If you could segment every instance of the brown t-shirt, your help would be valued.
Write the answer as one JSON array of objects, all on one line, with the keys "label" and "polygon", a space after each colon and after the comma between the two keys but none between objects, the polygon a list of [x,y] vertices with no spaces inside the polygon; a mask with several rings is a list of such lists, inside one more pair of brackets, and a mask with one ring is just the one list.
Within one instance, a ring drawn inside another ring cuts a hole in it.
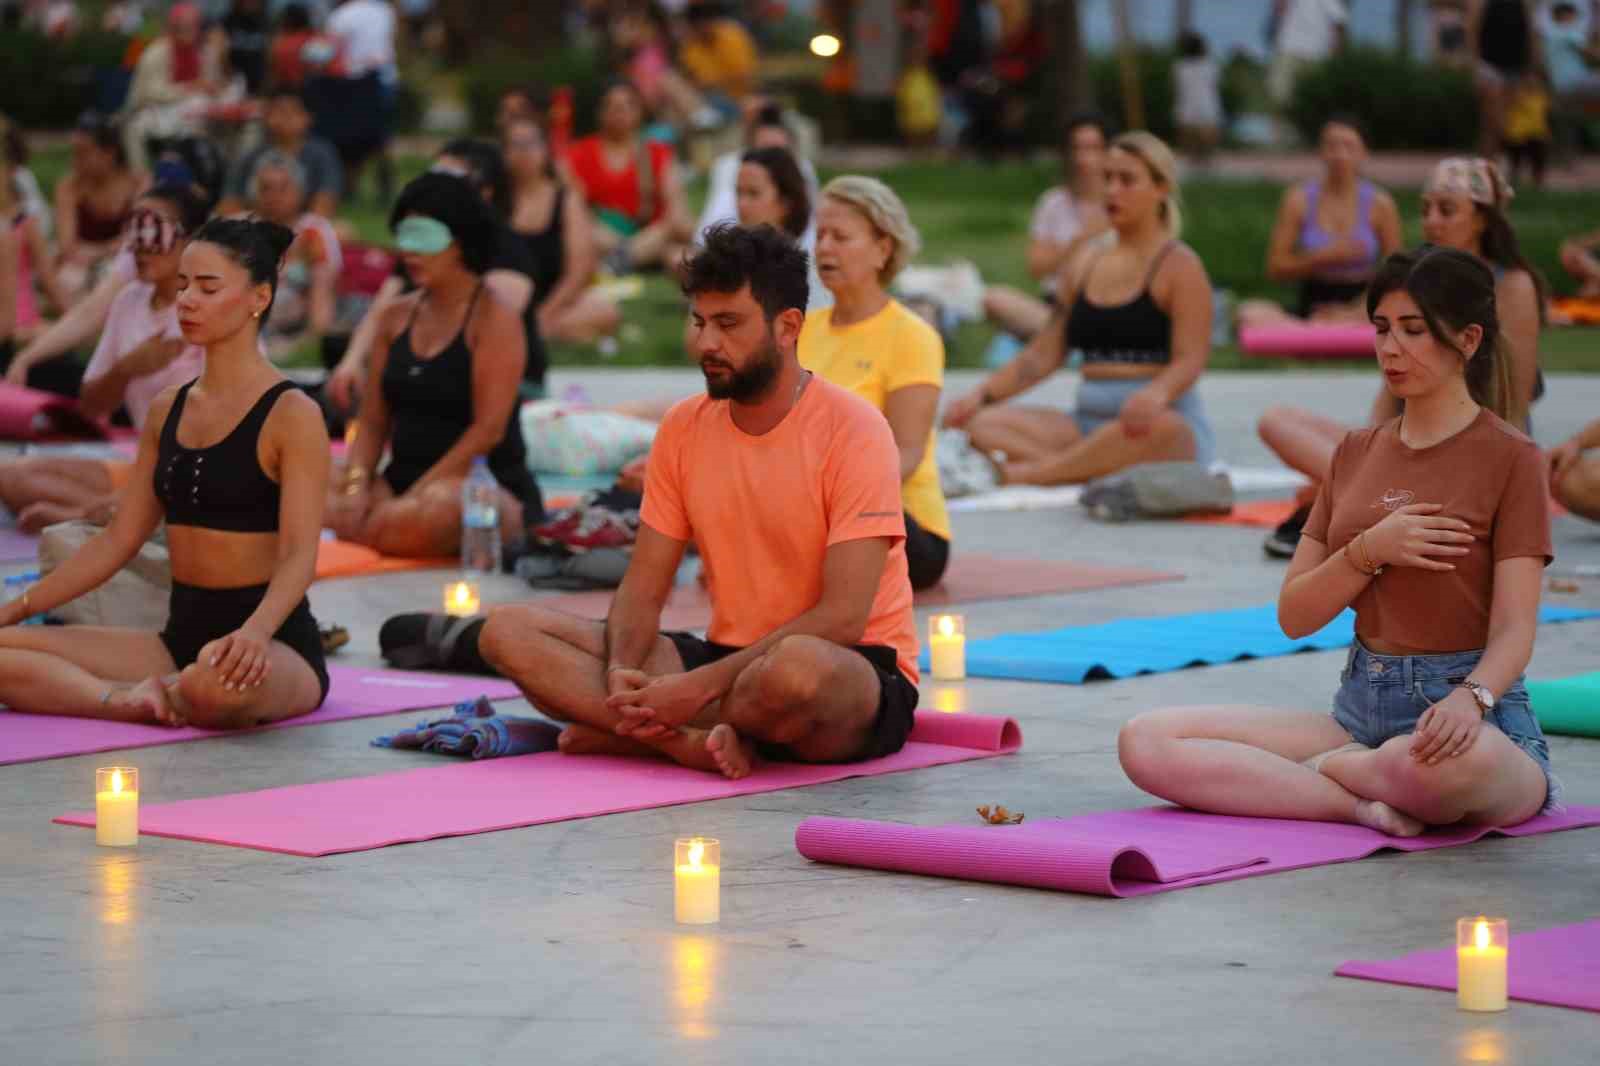
[{"label": "brown t-shirt", "polygon": [[1466,429],[1429,448],[1411,449],[1399,439],[1400,418],[1348,434],[1339,445],[1303,532],[1334,552],[1402,506],[1417,503],[1441,504],[1440,514],[1465,520],[1475,538],[1466,556],[1440,557],[1455,564],[1455,571],[1433,571],[1415,567],[1391,566],[1367,585],[1354,602],[1357,635],[1419,655],[1481,649],[1487,644],[1494,564],[1500,560],[1524,556],[1552,557],[1547,479],[1544,457],[1535,443],[1485,408]]}]

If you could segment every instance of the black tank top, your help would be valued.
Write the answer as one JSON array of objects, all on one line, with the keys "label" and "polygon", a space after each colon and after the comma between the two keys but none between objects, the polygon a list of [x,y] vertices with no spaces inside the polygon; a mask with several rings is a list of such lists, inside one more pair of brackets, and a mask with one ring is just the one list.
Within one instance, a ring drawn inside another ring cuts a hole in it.
[{"label": "black tank top", "polygon": [[[391,415],[391,459],[383,474],[393,492],[403,494],[451,449],[473,422],[472,354],[465,337],[483,287],[480,282],[456,336],[438,355],[426,360],[417,359],[411,340],[411,331],[421,300],[420,296],[401,335],[392,343],[381,386]],[[486,458],[497,481],[526,504],[532,479],[526,468],[526,450],[520,426],[519,405],[514,406],[500,441]]]},{"label": "black tank top", "polygon": [[561,278],[564,262],[564,239],[563,220],[565,189],[558,186],[549,224],[545,229],[531,232],[515,231],[524,243],[533,261],[534,272],[531,276],[534,284],[533,307],[542,307]]},{"label": "black tank top", "polygon": [[192,449],[179,444],[177,432],[193,380],[180,388],[161,431],[153,483],[154,493],[163,506],[168,524],[231,532],[274,533],[279,529],[280,486],[261,469],[257,451],[260,433],[279,397],[296,387],[292,381],[279,382],[264,393],[229,434],[214,446]]},{"label": "black tank top", "polygon": [[1169,241],[1154,257],[1137,296],[1129,302],[1111,306],[1093,304],[1086,297],[1089,280],[1100,256],[1090,264],[1066,320],[1065,337],[1068,348],[1082,351],[1084,364],[1109,363],[1132,365],[1166,365],[1171,361],[1170,339],[1171,317],[1155,303],[1150,291],[1150,285],[1163,260],[1177,242]]},{"label": "black tank top", "polygon": [[1531,37],[1526,8],[1522,0],[1489,0],[1483,11],[1480,32],[1480,57],[1491,66],[1506,74],[1519,74],[1529,66],[1531,53]]}]

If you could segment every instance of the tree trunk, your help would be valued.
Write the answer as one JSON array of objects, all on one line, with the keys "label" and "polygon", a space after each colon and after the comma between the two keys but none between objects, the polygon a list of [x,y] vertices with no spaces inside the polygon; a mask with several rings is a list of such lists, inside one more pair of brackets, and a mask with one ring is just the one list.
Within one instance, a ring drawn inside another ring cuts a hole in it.
[{"label": "tree trunk", "polygon": [[1042,8],[1055,84],[1054,88],[1058,114],[1064,120],[1069,116],[1090,109],[1094,103],[1088,63],[1077,0],[1044,0]]},{"label": "tree trunk", "polygon": [[1412,20],[1414,4],[1411,0],[1395,0],[1395,13],[1396,23],[1395,27],[1396,49],[1402,57],[1410,58],[1412,53]]},{"label": "tree trunk", "polygon": [[1128,0],[1114,0],[1113,9],[1122,95],[1124,128],[1132,130],[1146,129],[1144,104],[1138,73],[1138,64],[1135,39],[1132,31],[1128,5]]}]

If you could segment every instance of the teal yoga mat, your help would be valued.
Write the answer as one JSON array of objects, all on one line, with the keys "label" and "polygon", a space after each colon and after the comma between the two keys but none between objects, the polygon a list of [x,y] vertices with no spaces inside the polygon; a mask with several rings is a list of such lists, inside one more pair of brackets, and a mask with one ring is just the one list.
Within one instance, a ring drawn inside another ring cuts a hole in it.
[{"label": "teal yoga mat", "polygon": [[[1345,611],[1317,633],[1297,640],[1286,637],[1278,625],[1274,605],[1148,618],[1133,618],[1093,625],[1068,627],[1042,632],[1006,635],[967,641],[967,676],[1071,684],[1092,680],[1174,671],[1186,667],[1284,655],[1307,650],[1329,650],[1347,647],[1354,638],[1354,612]],[[1539,614],[1543,624],[1600,618],[1600,611],[1545,606]],[[922,670],[930,669],[926,650],[921,657]]]},{"label": "teal yoga mat", "polygon": [[1565,678],[1526,682],[1534,713],[1546,733],[1600,738],[1600,672]]}]

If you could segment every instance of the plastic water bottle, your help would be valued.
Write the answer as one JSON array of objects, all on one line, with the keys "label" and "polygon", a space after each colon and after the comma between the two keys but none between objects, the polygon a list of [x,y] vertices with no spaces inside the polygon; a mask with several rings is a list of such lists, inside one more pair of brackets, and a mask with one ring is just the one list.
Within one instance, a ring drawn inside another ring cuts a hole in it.
[{"label": "plastic water bottle", "polygon": [[499,573],[501,566],[501,548],[499,518],[499,487],[484,458],[480,457],[474,460],[471,472],[462,487],[462,515],[461,568],[466,575]]}]

